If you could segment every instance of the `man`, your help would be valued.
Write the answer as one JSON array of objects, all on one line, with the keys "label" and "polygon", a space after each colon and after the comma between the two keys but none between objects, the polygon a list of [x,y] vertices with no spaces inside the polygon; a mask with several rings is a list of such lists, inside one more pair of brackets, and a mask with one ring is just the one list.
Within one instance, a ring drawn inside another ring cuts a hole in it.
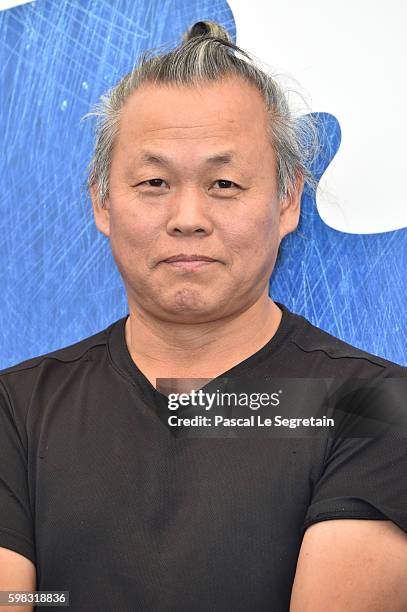
[{"label": "man", "polygon": [[191,29],[180,48],[127,76],[104,100],[90,176],[91,199],[97,228],[108,237],[127,291],[129,314],[99,333],[76,344],[1,371],[0,556],[0,588],[6,590],[69,591],[71,610],[199,610],[323,612],[407,609],[407,522],[404,439],[400,438],[297,438],[181,436],[170,429],[165,395],[158,390],[157,379],[179,379],[180,389],[188,379],[229,380],[280,378],[405,379],[407,369],[346,344],[314,326],[269,297],[268,288],[281,240],[298,226],[302,188],[308,175],[291,119],[279,88],[269,79],[266,87],[275,94],[268,110],[261,90],[247,76],[253,69],[216,25],[201,23]]}]

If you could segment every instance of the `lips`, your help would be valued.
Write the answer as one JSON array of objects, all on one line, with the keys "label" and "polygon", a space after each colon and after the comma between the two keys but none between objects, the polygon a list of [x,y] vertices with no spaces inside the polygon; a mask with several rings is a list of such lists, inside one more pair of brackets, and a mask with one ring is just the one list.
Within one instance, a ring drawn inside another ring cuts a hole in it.
[{"label": "lips", "polygon": [[198,261],[213,262],[218,260],[206,256],[200,255],[195,255],[177,254],[179,255],[172,256],[164,260],[164,261],[168,263],[183,262],[191,262]]}]

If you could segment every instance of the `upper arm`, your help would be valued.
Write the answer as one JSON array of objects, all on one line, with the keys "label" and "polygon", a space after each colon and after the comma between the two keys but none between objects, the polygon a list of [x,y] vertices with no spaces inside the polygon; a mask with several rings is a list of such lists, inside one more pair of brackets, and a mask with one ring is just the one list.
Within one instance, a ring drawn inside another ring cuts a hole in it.
[{"label": "upper arm", "polygon": [[[36,591],[35,544],[34,531],[28,486],[27,454],[23,428],[20,420],[16,419],[16,411],[10,395],[0,377],[0,591]],[[17,606],[20,612],[32,612],[33,605]],[[14,606],[0,606],[1,611],[10,611],[18,609]]]},{"label": "upper arm", "polygon": [[[36,571],[35,566],[32,561],[20,554],[10,549],[0,547],[0,591],[36,591]],[[32,612],[34,608],[30,605],[26,606],[18,606],[19,612]],[[15,611],[16,606],[1,606],[1,610],[5,612]]]},{"label": "upper arm", "polygon": [[342,519],[322,521],[314,524],[306,530],[299,555],[291,597],[290,612],[380,612],[405,612],[407,608],[407,535],[391,521]]},{"label": "upper arm", "polygon": [[28,445],[27,436],[24,430],[24,415],[17,411],[10,392],[5,387],[0,375],[0,547],[2,551],[1,560],[5,554],[9,557],[12,551],[35,564],[36,558],[33,514],[30,500],[28,464]]}]

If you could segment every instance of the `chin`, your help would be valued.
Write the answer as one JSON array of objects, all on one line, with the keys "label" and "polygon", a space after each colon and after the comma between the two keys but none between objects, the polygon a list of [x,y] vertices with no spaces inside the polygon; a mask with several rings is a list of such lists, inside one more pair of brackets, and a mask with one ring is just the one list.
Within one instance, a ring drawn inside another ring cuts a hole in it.
[{"label": "chin", "polygon": [[205,322],[213,319],[219,310],[220,305],[218,299],[212,302],[203,296],[201,292],[197,291],[192,291],[183,289],[177,292],[166,300],[157,300],[160,310],[165,316],[168,321],[174,321],[182,323],[194,323]]}]

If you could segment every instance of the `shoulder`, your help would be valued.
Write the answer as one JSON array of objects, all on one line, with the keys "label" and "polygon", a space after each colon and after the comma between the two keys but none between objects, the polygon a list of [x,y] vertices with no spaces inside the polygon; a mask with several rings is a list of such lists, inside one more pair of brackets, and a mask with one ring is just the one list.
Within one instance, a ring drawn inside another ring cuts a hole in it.
[{"label": "shoulder", "polygon": [[0,370],[0,400],[2,395],[11,406],[15,400],[22,404],[29,402],[33,389],[41,383],[41,387],[45,386],[50,390],[73,372],[78,372],[86,364],[91,361],[97,361],[105,355],[109,334],[112,328],[118,321],[115,321],[106,328],[92,335],[64,347],[34,357]]},{"label": "shoulder", "polygon": [[329,372],[340,373],[341,376],[353,376],[368,377],[378,375],[397,377],[407,377],[407,367],[386,359],[382,356],[371,353],[351,344],[316,326],[302,315],[291,313],[295,321],[295,332],[292,336],[291,342],[311,368],[314,366],[321,369],[321,376],[330,376]]},{"label": "shoulder", "polygon": [[17,363],[6,368],[0,370],[0,376],[4,376],[15,373],[26,371],[40,366],[48,360],[52,360],[62,362],[70,362],[79,359],[96,346],[106,344],[106,329],[93,335],[69,345],[34,357]]}]

